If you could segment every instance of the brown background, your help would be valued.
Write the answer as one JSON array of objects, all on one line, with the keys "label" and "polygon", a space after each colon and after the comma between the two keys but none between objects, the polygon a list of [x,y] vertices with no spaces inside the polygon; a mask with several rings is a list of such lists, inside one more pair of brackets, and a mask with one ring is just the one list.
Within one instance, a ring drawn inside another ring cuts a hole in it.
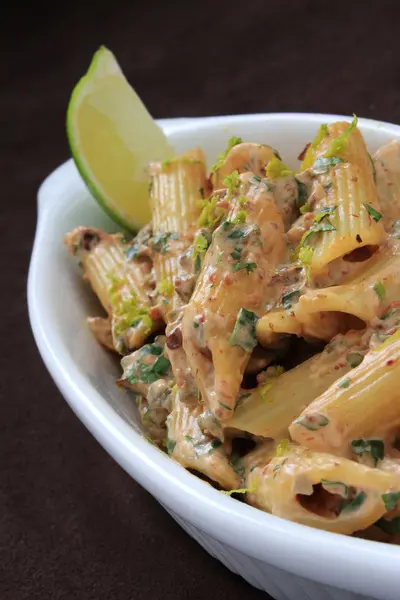
[{"label": "brown background", "polygon": [[171,0],[131,2],[114,1],[92,3],[96,9],[72,0],[64,3],[14,2],[0,12],[0,91],[1,249],[0,253],[2,354],[0,383],[1,403],[0,430],[0,596],[1,600],[67,599],[122,600],[134,598],[179,599],[266,597],[220,566],[192,541],[151,498],[111,460],[70,411],[47,374],[32,340],[26,312],[26,276],[35,223],[35,194],[40,181],[69,155],[64,133],[65,108],[73,85],[86,69],[92,54],[101,43],[113,49],[129,78],[155,117],[165,117],[277,111],[340,112],[400,123],[400,8],[398,2],[286,1],[268,0],[186,2],[184,10]]}]

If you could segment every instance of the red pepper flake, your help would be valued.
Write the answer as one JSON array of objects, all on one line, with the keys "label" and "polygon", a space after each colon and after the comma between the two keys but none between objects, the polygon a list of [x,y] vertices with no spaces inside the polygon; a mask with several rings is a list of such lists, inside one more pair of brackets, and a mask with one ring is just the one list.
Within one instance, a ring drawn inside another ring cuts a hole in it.
[{"label": "red pepper flake", "polygon": [[223,280],[225,285],[229,286],[232,285],[233,281],[231,274],[228,272],[226,272]]},{"label": "red pepper flake", "polygon": [[212,273],[209,277],[209,281],[213,283],[216,283],[217,279],[215,271],[214,273]]},{"label": "red pepper flake", "polygon": [[297,158],[299,161],[303,161],[307,151],[310,146],[310,143],[308,143],[303,149],[300,153]]},{"label": "red pepper flake", "polygon": [[352,212],[352,216],[355,218],[359,218],[359,215],[357,215],[353,213]]},{"label": "red pepper flake", "polygon": [[149,309],[149,315],[152,320],[157,320],[161,318],[162,317],[162,313],[159,307],[157,306],[155,306]]},{"label": "red pepper flake", "polygon": [[397,360],[398,359],[391,359],[387,361],[386,364],[388,366],[392,366]]}]

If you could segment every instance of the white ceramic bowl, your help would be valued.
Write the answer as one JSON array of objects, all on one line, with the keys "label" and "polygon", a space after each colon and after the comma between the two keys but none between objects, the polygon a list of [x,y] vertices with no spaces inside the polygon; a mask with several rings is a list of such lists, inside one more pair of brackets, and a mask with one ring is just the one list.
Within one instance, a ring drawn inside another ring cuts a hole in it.
[{"label": "white ceramic bowl", "polygon": [[[385,600],[400,600],[400,548],[312,529],[269,515],[221,494],[189,473],[141,437],[138,415],[129,395],[115,386],[114,380],[118,372],[115,361],[97,345],[85,325],[85,318],[96,305],[87,287],[82,282],[75,264],[66,253],[62,240],[64,233],[81,224],[116,229],[91,198],[80,178],[71,160],[49,175],[39,190],[38,223],[28,282],[28,299],[31,324],[39,350],[54,381],[76,414],[102,445],[128,473],[152,494],[181,525],[192,536],[211,554],[254,586],[264,590],[278,600],[354,600],[366,597]],[[265,142],[278,148],[286,162],[293,165],[297,154],[314,135],[320,123],[344,118],[336,116],[299,114],[271,114],[197,119],[181,119],[161,122],[178,153],[199,144],[205,150],[210,164],[225,147],[229,136],[238,135],[249,141]],[[371,152],[387,140],[400,137],[400,127],[361,119],[359,123]]]}]

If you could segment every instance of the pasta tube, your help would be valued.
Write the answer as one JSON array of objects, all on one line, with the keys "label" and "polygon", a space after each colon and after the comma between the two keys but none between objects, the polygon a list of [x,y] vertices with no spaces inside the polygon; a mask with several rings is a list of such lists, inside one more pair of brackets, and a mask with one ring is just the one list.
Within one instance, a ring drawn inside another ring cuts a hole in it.
[{"label": "pasta tube", "polygon": [[[400,477],[396,474],[369,467],[347,459],[320,452],[313,452],[299,446],[291,444],[286,441],[279,444],[276,451],[277,456],[271,457],[271,448],[267,447],[264,462],[258,454],[254,464],[247,472],[246,486],[249,490],[247,498],[250,504],[278,516],[306,525],[338,533],[349,534],[368,527],[387,513],[387,498],[400,491]],[[247,461],[248,465],[252,464],[250,456]]]},{"label": "pasta tube", "polygon": [[[312,190],[308,202],[308,207],[314,218],[300,243],[299,256],[312,279],[325,273],[330,262],[365,247],[377,247],[385,236],[376,189],[374,182],[373,164],[361,134],[357,128],[357,118],[351,123],[334,123],[328,126],[322,125],[316,138],[309,147],[301,167],[304,172],[300,179],[304,176]],[[296,236],[290,232],[290,237]]]},{"label": "pasta tube", "polygon": [[382,216],[378,209],[377,195],[370,171],[363,171],[358,164],[345,163],[337,166],[331,173],[330,185],[327,192],[327,205],[316,214],[313,224],[303,238],[302,244],[311,244],[313,251],[310,263],[310,272],[312,276],[320,274],[331,261],[366,246],[378,247],[385,237],[384,227],[380,221]]},{"label": "pasta tube", "polygon": [[379,148],[374,157],[374,163],[376,175],[376,187],[383,215],[383,223],[387,229],[392,229],[394,222],[400,219],[400,142],[396,140],[389,143]]},{"label": "pasta tube", "polygon": [[240,487],[240,479],[230,463],[221,441],[203,433],[199,423],[203,409],[199,405],[191,407],[181,402],[175,397],[173,409],[167,420],[168,437],[166,442],[169,455],[186,468],[200,472],[226,489],[235,489]]},{"label": "pasta tube", "polygon": [[262,311],[268,295],[268,288],[274,268],[284,260],[287,251],[283,223],[272,196],[265,186],[253,178],[244,176],[242,187],[236,172],[232,180],[232,203],[227,218],[214,233],[211,245],[206,254],[193,296],[184,311],[183,324],[183,344],[191,370],[203,399],[209,406],[216,418],[223,421],[229,419],[233,412],[235,401],[252,349],[256,346],[255,325],[258,316]]},{"label": "pasta tube", "polygon": [[150,197],[153,213],[153,237],[152,242],[154,266],[157,280],[157,289],[160,299],[160,309],[166,322],[168,312],[175,310],[188,301],[192,292],[195,280],[192,257],[186,253],[193,243],[197,222],[201,212],[201,203],[208,191],[204,155],[201,150],[196,149],[164,163],[154,163],[150,165]]},{"label": "pasta tube", "polygon": [[349,374],[341,378],[324,393],[310,404],[291,425],[289,429],[292,439],[310,449],[330,452],[336,455],[353,456],[368,453],[376,459],[383,458],[383,443],[370,445],[371,439],[381,441],[389,431],[400,424],[400,406],[398,400],[398,382],[400,374],[400,347],[399,334],[395,333],[380,346],[369,352],[362,363]]},{"label": "pasta tube", "polygon": [[276,157],[277,153],[271,147],[264,144],[248,143],[242,143],[241,138],[231,138],[228,143],[228,149],[223,153],[219,157],[216,164],[212,166],[211,180],[214,190],[227,187],[227,185],[224,181],[225,177],[231,175],[232,171],[237,171],[239,174],[250,171],[256,176],[261,177],[265,177],[265,168],[270,160]]},{"label": "pasta tube", "polygon": [[[298,302],[293,309],[296,318],[302,325],[303,332],[314,332],[317,337],[322,315],[330,314],[339,315],[350,315],[368,324],[376,317],[382,314],[392,303],[400,298],[400,245],[383,246],[366,264],[365,271],[341,285],[320,289],[311,290],[300,297]],[[338,318],[336,322],[337,328],[341,326],[342,320]],[[333,335],[341,329],[331,331]],[[331,320],[331,324],[335,325],[335,321]]]},{"label": "pasta tube", "polygon": [[358,331],[353,331],[343,335],[339,335],[325,348],[323,352],[302,363],[293,369],[277,376],[271,369],[271,375],[257,388],[253,390],[243,390],[237,399],[237,405],[233,417],[226,423],[226,427],[246,431],[255,435],[276,439],[287,435],[290,424],[296,416],[335,381],[349,371],[353,365],[362,360],[365,352],[361,342],[363,333]]},{"label": "pasta tube", "polygon": [[141,346],[150,333],[157,330],[160,326],[158,319],[151,317],[151,305],[149,297],[151,292],[151,285],[144,283],[144,278],[148,277],[151,267],[148,260],[128,259],[125,253],[129,247],[123,243],[121,235],[110,235],[99,229],[84,227],[79,227],[65,236],[65,241],[70,252],[78,256],[81,261],[84,272],[84,276],[90,283],[94,291],[110,318],[113,343],[115,350],[121,354]]}]

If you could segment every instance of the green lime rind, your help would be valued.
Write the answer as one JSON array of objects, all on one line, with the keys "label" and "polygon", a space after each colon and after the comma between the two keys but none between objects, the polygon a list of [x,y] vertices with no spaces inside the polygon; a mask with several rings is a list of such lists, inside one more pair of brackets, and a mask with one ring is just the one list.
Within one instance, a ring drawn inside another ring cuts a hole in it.
[{"label": "green lime rind", "polygon": [[[121,70],[112,53],[105,47],[101,46],[94,55],[87,72],[78,82],[72,92],[67,109],[66,120],[66,132],[71,153],[77,169],[90,193],[107,215],[122,228],[131,232],[137,232],[144,224],[137,221],[134,217],[119,209],[115,202],[97,183],[96,177],[92,169],[88,167],[84,156],[79,146],[79,133],[76,127],[75,118],[75,110],[85,95],[90,95],[90,87],[94,90],[97,82],[105,75],[119,75],[125,79]],[[173,151],[166,143],[172,156]],[[148,114],[144,106],[144,110]]]}]

